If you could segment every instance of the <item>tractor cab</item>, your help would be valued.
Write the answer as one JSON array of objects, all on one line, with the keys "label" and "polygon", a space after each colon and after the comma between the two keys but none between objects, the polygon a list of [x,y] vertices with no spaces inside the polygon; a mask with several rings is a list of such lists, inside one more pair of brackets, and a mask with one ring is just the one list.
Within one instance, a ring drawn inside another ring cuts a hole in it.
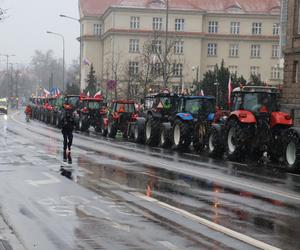
[{"label": "tractor cab", "polygon": [[232,111],[245,110],[251,112],[255,114],[264,113],[268,113],[277,112],[279,109],[278,101],[279,97],[279,90],[274,87],[258,87],[256,86],[250,87],[246,87],[240,88],[233,90],[232,99]]},{"label": "tractor cab", "polygon": [[199,119],[201,118],[213,120],[214,115],[215,111],[215,99],[214,97],[194,96],[184,96],[180,99],[178,107],[178,112],[191,114],[195,119]]},{"label": "tractor cab", "polygon": [[69,105],[71,106],[73,111],[79,107],[80,103],[80,96],[78,95],[66,95],[64,98],[63,102],[64,101],[63,105],[64,104]]}]

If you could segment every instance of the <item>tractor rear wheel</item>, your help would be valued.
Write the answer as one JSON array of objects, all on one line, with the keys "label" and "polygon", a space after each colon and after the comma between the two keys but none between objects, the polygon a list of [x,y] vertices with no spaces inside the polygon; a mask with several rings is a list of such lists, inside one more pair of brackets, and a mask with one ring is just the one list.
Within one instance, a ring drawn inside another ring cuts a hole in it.
[{"label": "tractor rear wheel", "polygon": [[293,172],[300,169],[300,140],[299,135],[295,132],[297,131],[289,130],[286,135],[285,139],[284,140],[284,152],[283,156],[286,168],[290,171]]},{"label": "tractor rear wheel", "polygon": [[115,138],[117,133],[117,127],[114,121],[109,121],[108,126],[108,136],[111,138]]},{"label": "tractor rear wheel", "polygon": [[150,116],[147,120],[145,124],[145,136],[146,144],[152,146],[157,146],[159,143],[160,125],[160,121],[158,119],[154,119],[153,116]]},{"label": "tractor rear wheel", "polygon": [[172,135],[173,141],[173,145],[174,149],[185,150],[187,150],[189,147],[191,143],[191,140],[190,127],[189,123],[181,121],[182,120],[176,120],[173,127],[173,137]]},{"label": "tractor rear wheel", "polygon": [[247,127],[243,126],[238,120],[233,119],[228,122],[227,126],[226,135],[225,147],[228,159],[231,160],[240,160],[244,159],[247,152],[247,148],[249,147],[247,144]]},{"label": "tractor rear wheel", "polygon": [[212,128],[209,135],[208,142],[208,152],[211,157],[218,158],[222,157],[224,150],[223,144],[222,142],[220,133],[214,128]]}]

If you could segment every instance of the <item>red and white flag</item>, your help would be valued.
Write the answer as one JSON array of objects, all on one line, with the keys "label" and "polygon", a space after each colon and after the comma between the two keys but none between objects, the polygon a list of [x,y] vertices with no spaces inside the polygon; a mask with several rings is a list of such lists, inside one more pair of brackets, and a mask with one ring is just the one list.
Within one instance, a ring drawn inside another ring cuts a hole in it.
[{"label": "red and white flag", "polygon": [[99,98],[99,100],[102,96],[102,93],[100,89],[94,96],[94,98]]},{"label": "red and white flag", "polygon": [[231,75],[229,75],[228,88],[228,102],[229,106],[231,103],[231,96],[233,86],[232,88],[232,86]]},{"label": "red and white flag", "polygon": [[204,96],[204,92],[201,88],[200,95],[200,96]]},{"label": "red and white flag", "polygon": [[44,88],[44,90],[43,91],[45,96],[48,97],[50,95],[50,91],[48,91],[48,90]]},{"label": "red and white flag", "polygon": [[88,91],[86,95],[88,97],[90,97],[90,92]]}]

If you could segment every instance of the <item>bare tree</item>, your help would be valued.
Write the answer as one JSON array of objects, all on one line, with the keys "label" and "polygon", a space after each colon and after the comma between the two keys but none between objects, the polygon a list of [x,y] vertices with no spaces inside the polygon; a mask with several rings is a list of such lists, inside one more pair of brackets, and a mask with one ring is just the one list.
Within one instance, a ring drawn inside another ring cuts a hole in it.
[{"label": "bare tree", "polygon": [[[143,81],[140,81],[146,84],[151,80],[155,80],[160,81],[164,83],[164,87],[171,87],[166,84],[173,80],[180,79],[180,83],[182,84],[183,78],[183,73],[185,64],[182,56],[183,50],[183,42],[181,38],[177,36],[169,36],[169,37],[166,43],[162,43],[164,39],[163,32],[159,31],[155,31],[151,37],[144,43],[143,50],[140,60],[142,63],[141,72]],[[145,79],[147,80],[145,83]],[[144,87],[146,89],[145,84]]]},{"label": "bare tree", "polygon": [[7,10],[4,10],[4,9],[0,7],[0,22],[6,18],[7,18],[6,12],[7,14]]}]

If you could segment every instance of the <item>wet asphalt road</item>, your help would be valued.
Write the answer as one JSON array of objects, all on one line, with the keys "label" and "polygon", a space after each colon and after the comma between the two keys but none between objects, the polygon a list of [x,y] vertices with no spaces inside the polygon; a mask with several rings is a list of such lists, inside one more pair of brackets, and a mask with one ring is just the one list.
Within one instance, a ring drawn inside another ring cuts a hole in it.
[{"label": "wet asphalt road", "polygon": [[279,167],[260,167],[253,164],[240,164],[213,160],[205,156],[198,156],[193,153],[181,153],[155,148],[151,148],[118,139],[112,140],[91,134],[75,134],[72,167],[61,162],[61,135],[59,130],[36,121],[25,123],[23,112],[10,113],[7,120],[0,115],[0,212],[24,246],[29,249],[182,249],[300,249],[300,176],[286,173]]}]

